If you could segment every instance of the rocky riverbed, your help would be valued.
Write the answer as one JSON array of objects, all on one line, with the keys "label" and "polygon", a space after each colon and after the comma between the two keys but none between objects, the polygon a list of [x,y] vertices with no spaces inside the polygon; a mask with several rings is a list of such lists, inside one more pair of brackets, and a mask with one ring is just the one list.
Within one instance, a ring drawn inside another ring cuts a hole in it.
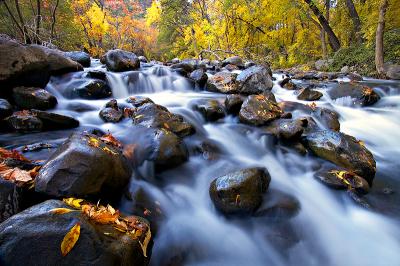
[{"label": "rocky riverbed", "polygon": [[0,222],[0,264],[11,265],[311,265],[383,265],[396,265],[400,259],[399,194],[399,128],[400,82],[369,79],[353,73],[278,71],[233,56],[222,62],[192,59],[155,62],[123,50],[110,50],[100,59],[92,59],[83,52],[62,52],[34,45],[25,46],[8,39],[0,39]]}]

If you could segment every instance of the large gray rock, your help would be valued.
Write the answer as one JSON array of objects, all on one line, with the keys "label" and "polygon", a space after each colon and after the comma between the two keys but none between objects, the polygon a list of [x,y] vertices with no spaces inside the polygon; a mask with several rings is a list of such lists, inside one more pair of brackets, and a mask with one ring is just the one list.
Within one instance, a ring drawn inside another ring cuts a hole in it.
[{"label": "large gray rock", "polygon": [[4,120],[7,122],[9,128],[15,131],[23,133],[36,132],[42,131],[43,126],[43,122],[35,115],[29,112],[15,112]]},{"label": "large gray rock", "polygon": [[2,90],[10,90],[14,87],[18,86],[37,87],[43,88],[47,83],[51,75],[61,74],[69,72],[82,70],[82,66],[78,63],[71,60],[63,55],[63,53],[57,50],[51,49],[38,45],[23,45],[15,41],[5,38],[0,37],[0,83],[1,93],[3,94]]},{"label": "large gray rock", "polygon": [[337,99],[345,97],[351,97],[353,105],[362,106],[369,106],[374,104],[380,100],[380,96],[371,88],[360,84],[350,83],[341,83],[327,92],[332,99]]},{"label": "large gray rock", "polygon": [[400,80],[400,65],[386,65],[385,68],[386,72],[386,76],[391,79]]},{"label": "large gray rock", "polygon": [[106,81],[101,80],[97,79],[79,79],[70,83],[62,92],[63,95],[68,98],[72,98],[97,99],[103,99],[112,96],[112,90],[108,85]]},{"label": "large gray rock", "polygon": [[110,50],[103,56],[103,60],[102,60],[106,65],[108,70],[116,72],[119,72],[133,70],[140,68],[140,61],[138,57],[133,53],[126,51],[118,49],[114,49],[116,50]]},{"label": "large gray rock", "polygon": [[244,70],[237,76],[236,81],[238,85],[238,89],[239,93],[244,94],[259,94],[272,89],[273,85],[272,77],[271,77],[267,68],[262,66],[254,66]]},{"label": "large gray rock", "polygon": [[[62,214],[51,213],[54,208],[71,208],[59,200],[50,200],[34,206],[12,217],[0,225],[0,261],[2,265],[33,265],[37,266],[54,265],[122,265],[143,266],[148,264],[148,259],[144,256],[141,245],[144,241],[150,227],[147,221],[137,216],[131,218],[137,221],[137,226],[141,228],[141,233],[136,239],[114,228],[112,224],[99,224],[90,220],[80,210]],[[80,223],[80,234],[76,243],[66,256],[62,256],[60,246],[65,236],[76,223]],[[147,251],[149,255],[150,244]]]},{"label": "large gray rock", "polygon": [[72,117],[55,113],[37,110],[34,109],[30,112],[42,121],[43,125],[43,130],[57,130],[75,128],[79,126],[79,121]]},{"label": "large gray rock", "polygon": [[236,81],[236,79],[238,75],[236,73],[226,72],[218,72],[213,76],[209,78],[206,87],[207,90],[212,92],[216,92],[228,94],[233,94],[238,93],[238,87]]},{"label": "large gray rock", "polygon": [[265,125],[274,120],[280,117],[283,113],[280,107],[276,103],[266,99],[265,95],[250,95],[244,102],[241,107],[239,114],[239,118],[241,122],[252,125],[259,126]]},{"label": "large gray rock", "polygon": [[309,101],[315,101],[320,99],[323,95],[322,93],[318,91],[312,90],[309,88],[305,88],[301,90],[300,89],[299,95],[296,97],[300,100]]},{"label": "large gray rock", "polygon": [[28,87],[17,87],[13,89],[13,98],[17,106],[23,109],[34,109],[45,110],[54,108],[57,104],[57,101],[56,97],[44,89]]},{"label": "large gray rock", "polygon": [[80,197],[84,197],[90,195],[101,195],[113,196],[113,193],[120,193],[123,188],[128,182],[131,176],[132,170],[126,159],[118,149],[103,142],[95,135],[74,133],[65,141],[49,159],[41,169],[35,180],[35,190],[52,196],[61,197],[73,196]]},{"label": "large gray rock", "polygon": [[226,214],[252,214],[261,204],[263,195],[268,188],[271,179],[268,171],[264,168],[248,168],[219,177],[212,181],[209,191],[211,199],[218,210]]},{"label": "large gray rock", "polygon": [[65,52],[65,55],[72,60],[79,63],[84,67],[90,67],[91,63],[90,55],[88,53],[81,51],[72,51],[70,52]]},{"label": "large gray rock", "polygon": [[198,111],[202,114],[206,121],[211,121],[211,122],[219,120],[221,118],[225,117],[225,112],[223,107],[221,103],[220,104],[217,100],[211,99],[201,99],[197,100],[193,100],[193,109]]},{"label": "large gray rock", "polygon": [[353,137],[339,132],[326,130],[324,131],[320,131],[314,132],[306,136],[306,144],[311,151],[316,155],[335,164],[348,170],[352,171],[366,180],[371,186],[376,172],[376,163],[372,154],[368,149]]},{"label": "large gray rock", "polygon": [[238,56],[233,56],[228,58],[224,60],[223,59],[222,65],[223,67],[230,64],[233,65],[235,65],[239,67],[244,67],[244,65],[242,59]]}]

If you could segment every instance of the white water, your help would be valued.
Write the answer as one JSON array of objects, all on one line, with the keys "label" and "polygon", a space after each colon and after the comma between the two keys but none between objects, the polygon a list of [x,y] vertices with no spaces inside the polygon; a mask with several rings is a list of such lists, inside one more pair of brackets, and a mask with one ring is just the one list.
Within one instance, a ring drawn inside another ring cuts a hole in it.
[{"label": "white water", "polygon": [[[385,214],[364,209],[353,203],[345,193],[329,189],[313,178],[313,159],[291,152],[286,154],[275,150],[266,137],[259,134],[256,129],[239,124],[236,118],[230,116],[217,123],[205,123],[200,115],[189,108],[189,102],[196,98],[216,98],[223,101],[223,95],[193,90],[189,82],[164,67],[150,67],[140,71],[125,73],[107,73],[107,79],[113,91],[113,95],[121,104],[129,95],[141,95],[150,97],[154,102],[168,107],[170,111],[182,114],[187,120],[195,125],[198,137],[214,140],[225,153],[217,161],[206,161],[198,156],[192,156],[188,162],[180,167],[157,175],[157,179],[165,181],[159,186],[143,180],[135,182],[162,204],[166,217],[154,241],[151,265],[167,265],[172,262],[180,265],[179,255],[183,252],[183,265],[375,265],[400,265],[400,237],[399,214],[395,210]],[[238,219],[226,218],[215,210],[208,194],[209,184],[215,178],[228,172],[251,166],[262,166],[268,169],[272,178],[269,191],[277,189],[293,196],[300,202],[301,209],[298,215],[281,223],[288,223],[287,235],[296,234],[300,240],[287,250],[283,250],[267,239],[266,233],[271,225],[268,221],[256,217]],[[359,109],[348,107],[346,100],[331,101],[322,88],[318,89],[325,95],[317,106],[329,106],[340,114],[341,131],[364,141],[377,160],[376,188],[369,195],[379,194],[384,187],[392,187],[398,194],[400,187],[399,173],[400,143],[400,99],[399,84],[371,80],[367,82],[381,83],[390,88],[388,93],[380,92],[382,100],[374,107]],[[58,95],[60,104],[57,111],[71,113],[85,126],[95,126],[113,132],[117,137],[132,129],[132,121],[124,121],[118,124],[104,124],[98,116],[98,111],[107,101],[67,100]],[[278,101],[284,100],[297,101],[293,91],[283,89],[276,83],[273,90]],[[96,110],[80,113],[66,110],[71,101],[91,105]],[[379,200],[376,204],[385,205],[385,200]],[[50,84],[48,89],[54,92],[55,88]],[[142,173],[152,175],[145,168]],[[187,138],[185,142],[190,143],[193,138]],[[391,211],[397,207],[389,206]]]}]

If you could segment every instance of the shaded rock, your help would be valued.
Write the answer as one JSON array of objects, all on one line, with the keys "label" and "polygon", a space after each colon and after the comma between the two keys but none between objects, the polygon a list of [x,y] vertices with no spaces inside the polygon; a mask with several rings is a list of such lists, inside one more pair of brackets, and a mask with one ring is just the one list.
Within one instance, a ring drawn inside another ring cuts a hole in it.
[{"label": "shaded rock", "polygon": [[225,112],[223,106],[217,100],[209,99],[199,99],[201,100],[196,100],[192,103],[193,107],[192,106],[193,109],[198,111],[202,114],[206,121],[216,121],[220,119],[221,118],[225,117]]},{"label": "shaded rock", "polygon": [[67,109],[73,111],[77,112],[81,112],[94,111],[98,109],[94,106],[80,102],[72,102],[67,105]]},{"label": "shaded rock", "polygon": [[140,68],[140,61],[138,57],[133,53],[126,51],[118,49],[114,49],[116,50],[110,50],[103,56],[103,60],[106,65],[108,70],[116,72],[120,72],[124,71],[135,70]]},{"label": "shaded rock", "polygon": [[29,112],[16,112],[7,118],[6,119],[6,123],[7,121],[9,127],[13,130],[19,132],[27,133],[28,132],[37,132],[42,130],[43,126],[43,124],[41,120],[35,115]]},{"label": "shaded rock", "polygon": [[228,58],[224,60],[223,59],[222,65],[223,67],[229,64],[239,66],[237,67],[242,67],[244,66],[243,63],[242,59],[238,56],[233,56]]},{"label": "shaded rock", "polygon": [[400,80],[400,65],[385,65],[386,75],[388,78],[396,80]]},{"label": "shaded rock", "polygon": [[28,87],[17,87],[13,89],[13,98],[15,102],[20,108],[25,109],[34,109],[45,110],[54,108],[57,104],[57,100],[56,97],[44,89]]},{"label": "shaded rock", "polygon": [[196,86],[197,87],[202,88],[206,85],[208,78],[207,74],[205,73],[204,69],[197,69],[191,73],[189,77],[195,82]]},{"label": "shaded rock", "polygon": [[0,178],[0,223],[4,221],[10,217],[14,215],[20,211],[20,202],[19,202],[22,194],[22,190],[14,183]]},{"label": "shaded rock", "polygon": [[80,197],[85,197],[89,195],[116,196],[112,193],[119,193],[129,181],[132,171],[127,161],[120,151],[114,147],[104,143],[97,136],[90,134],[86,134],[74,133],[58,148],[41,169],[35,180],[35,191],[58,197],[67,197],[71,196]]},{"label": "shaded rock", "polygon": [[154,138],[152,143],[153,149],[152,154],[149,159],[155,162],[156,170],[164,170],[168,169],[173,168],[180,165],[188,160],[189,154],[186,146],[184,142],[176,135],[170,131],[163,129],[154,131]]},{"label": "shaded rock", "polygon": [[339,132],[326,130],[324,131],[320,131],[314,132],[306,136],[306,144],[311,151],[316,155],[337,165],[353,172],[362,177],[371,185],[375,175],[376,169],[376,163],[371,152],[353,137]]},{"label": "shaded rock", "polygon": [[300,91],[298,97],[297,95],[297,99],[307,101],[315,101],[320,99],[323,95],[321,92],[309,89],[310,88],[305,88]]},{"label": "shaded rock", "polygon": [[263,97],[264,95],[266,99],[273,102],[277,103],[275,96],[271,91],[266,91],[262,93]]},{"label": "shaded rock", "polygon": [[13,111],[13,107],[12,106],[8,101],[4,99],[0,99],[0,120],[1,120],[11,115],[12,115]]},{"label": "shaded rock", "polygon": [[342,170],[331,169],[329,170],[324,169],[315,173],[315,177],[323,183],[332,188],[337,189],[341,189],[345,190],[350,189],[354,190],[358,193],[364,194],[368,193],[370,189],[369,185],[365,179],[353,173]]},{"label": "shaded rock", "polygon": [[350,73],[346,76],[351,80],[349,81],[363,81],[363,77],[360,75],[356,73]]},{"label": "shaded rock", "polygon": [[33,114],[43,122],[43,130],[55,130],[66,129],[75,128],[79,126],[79,121],[74,118],[67,116],[54,113],[37,110],[32,110],[32,114]]},{"label": "shaded rock", "polygon": [[280,221],[289,219],[295,216],[299,213],[301,206],[299,201],[294,197],[290,195],[280,191],[271,189],[264,197],[263,203],[260,207],[254,214],[254,216],[259,217],[264,217],[270,220],[275,221]]},{"label": "shaded rock", "polygon": [[72,60],[79,63],[80,64],[84,67],[90,67],[91,63],[90,55],[88,53],[80,51],[73,51],[69,52],[64,52],[65,56],[66,56]]},{"label": "shaded rock", "polygon": [[273,85],[272,77],[270,75],[268,69],[262,66],[254,66],[244,70],[237,76],[236,80],[238,87],[239,93],[246,94],[258,94],[272,89]]},{"label": "shaded rock", "polygon": [[105,81],[107,81],[106,75],[106,71],[104,70],[95,69],[91,69],[86,72],[85,73],[84,77],[93,79],[97,79]]},{"label": "shaded rock", "polygon": [[211,199],[218,210],[225,214],[250,214],[257,210],[257,208],[261,205],[263,196],[268,188],[271,179],[268,171],[264,168],[248,168],[219,177],[212,181],[209,191]]},{"label": "shaded rock", "polygon": [[270,132],[278,137],[278,138],[286,140],[296,140],[300,139],[301,136],[304,131],[304,121],[299,119],[295,120],[287,119],[279,119],[271,122],[266,128],[267,131]]},{"label": "shaded rock", "polygon": [[185,76],[192,72],[196,69],[195,64],[189,61],[189,62],[182,61],[182,62],[171,65],[171,69],[174,69],[176,71],[182,71],[182,74]]},{"label": "shaded rock", "polygon": [[64,93],[63,92],[64,96],[72,98],[76,98],[78,97],[86,99],[102,99],[110,97],[112,94],[112,90],[105,81],[101,80],[90,79],[88,80],[80,80],[71,84],[69,87],[67,87]]},{"label": "shaded rock", "polygon": [[17,86],[38,87],[45,87],[51,75],[61,74],[69,72],[82,70],[82,66],[64,56],[62,52],[37,45],[23,45],[13,40],[2,37],[0,37],[0,93],[3,95],[9,93],[12,88]]},{"label": "shaded rock", "polygon": [[230,94],[232,95],[227,95],[224,102],[227,113],[237,115],[239,112],[243,103],[243,99],[240,95],[236,94]]},{"label": "shaded rock", "polygon": [[237,74],[228,72],[218,72],[213,76],[209,78],[206,87],[207,90],[213,92],[218,92],[227,94],[231,94],[238,93],[238,87],[236,81]]},{"label": "shaded rock", "polygon": [[103,120],[103,121],[108,122],[116,123],[122,120],[123,118],[123,113],[122,109],[118,107],[118,104],[116,100],[114,99],[112,100],[110,100],[100,112],[99,115]]},{"label": "shaded rock", "polygon": [[174,114],[168,111],[168,109],[160,105],[154,104],[144,104],[138,108],[133,118],[135,125],[142,125],[146,127],[158,128],[161,129],[163,128],[167,130],[171,131],[180,137],[184,137],[195,133],[195,129],[192,125],[185,121],[181,115]]},{"label": "shaded rock", "polygon": [[[5,265],[105,265],[148,265],[148,259],[144,257],[140,243],[143,243],[147,232],[145,230],[139,237],[135,239],[115,229],[112,224],[99,224],[92,221],[79,211],[75,211],[60,215],[50,212],[56,208],[70,208],[64,203],[57,200],[50,200],[34,206],[12,217],[0,225],[0,261]],[[63,257],[60,250],[60,246],[65,236],[76,223],[80,223],[80,233],[78,241],[67,255]],[[149,228],[148,222],[142,218],[138,217],[131,217],[139,221],[141,228]],[[37,259],[33,260],[32,253]]]},{"label": "shaded rock", "polygon": [[219,155],[220,155],[221,151],[217,144],[211,141],[207,140],[200,143],[200,144],[195,147],[195,152],[200,153],[206,161],[207,160],[214,160],[218,159]]},{"label": "shaded rock", "polygon": [[241,122],[257,126],[261,126],[266,124],[275,119],[279,118],[283,112],[279,106],[275,103],[266,99],[266,97],[262,95],[250,95],[244,102],[239,113],[239,118]]},{"label": "shaded rock", "polygon": [[337,86],[328,91],[329,96],[333,99],[338,99],[344,97],[351,97],[353,105],[364,106],[368,106],[372,105],[378,101],[380,97],[374,90],[366,86],[360,84],[348,83],[341,83]]},{"label": "shaded rock", "polygon": [[135,107],[139,107],[148,103],[154,104],[154,103],[150,98],[141,96],[132,96],[127,99],[127,102],[132,104]]}]

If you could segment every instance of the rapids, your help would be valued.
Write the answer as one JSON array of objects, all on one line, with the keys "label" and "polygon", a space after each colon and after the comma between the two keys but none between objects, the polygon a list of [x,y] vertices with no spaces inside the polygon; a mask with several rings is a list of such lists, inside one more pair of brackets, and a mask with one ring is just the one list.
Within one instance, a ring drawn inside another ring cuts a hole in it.
[{"label": "rapids", "polygon": [[[400,168],[400,82],[367,79],[363,82],[373,87],[383,97],[376,105],[365,108],[354,108],[349,106],[349,99],[330,100],[324,87],[316,88],[325,95],[317,104],[334,110],[340,114],[341,131],[363,141],[372,152],[377,162],[377,172],[372,190],[366,197],[375,210],[368,210],[356,205],[344,192],[330,189],[313,178],[315,158],[301,156],[293,151],[280,149],[273,144],[270,138],[255,128],[238,123],[237,117],[229,116],[215,123],[206,123],[201,114],[190,109],[190,101],[199,98],[212,98],[223,101],[226,95],[195,90],[189,81],[163,66],[147,64],[138,71],[119,73],[107,72],[107,79],[115,98],[122,104],[128,96],[135,95],[147,96],[156,103],[165,106],[172,112],[183,115],[187,121],[195,126],[197,134],[184,139],[190,148],[203,139],[218,145],[221,153],[217,160],[205,160],[202,156],[191,152],[190,160],[178,168],[155,174],[149,161],[139,166],[131,185],[140,187],[149,194],[159,203],[165,218],[160,225],[155,236],[150,265],[362,265],[400,265],[400,182],[399,178]],[[215,178],[228,172],[251,166],[262,166],[268,168],[272,179],[268,193],[272,191],[281,191],[295,197],[300,203],[300,212],[290,219],[258,217],[242,218],[227,218],[216,211],[209,197],[209,184]],[[67,99],[60,93],[67,84],[82,76],[83,71],[52,78],[46,89],[57,97],[59,104],[54,111],[72,116],[79,120],[81,125],[77,130],[85,130],[95,128],[110,132],[124,143],[141,136],[132,134],[132,121],[128,118],[117,124],[104,123],[98,115],[99,111],[109,99],[97,100]],[[73,131],[69,130],[20,135],[16,134],[0,134],[0,146],[15,148],[41,141],[60,143]],[[277,84],[283,75],[276,72],[273,90],[278,102],[283,100],[298,101],[294,92],[282,88]],[[294,244],[286,249],[270,239],[272,235],[284,241],[294,239]],[[50,153],[43,151],[27,154],[33,159],[46,159]],[[120,209],[129,213],[129,202],[121,195]],[[97,60],[86,71],[103,68]],[[76,112],[78,106],[84,106],[86,111]],[[325,82],[328,88],[333,82]]]}]

